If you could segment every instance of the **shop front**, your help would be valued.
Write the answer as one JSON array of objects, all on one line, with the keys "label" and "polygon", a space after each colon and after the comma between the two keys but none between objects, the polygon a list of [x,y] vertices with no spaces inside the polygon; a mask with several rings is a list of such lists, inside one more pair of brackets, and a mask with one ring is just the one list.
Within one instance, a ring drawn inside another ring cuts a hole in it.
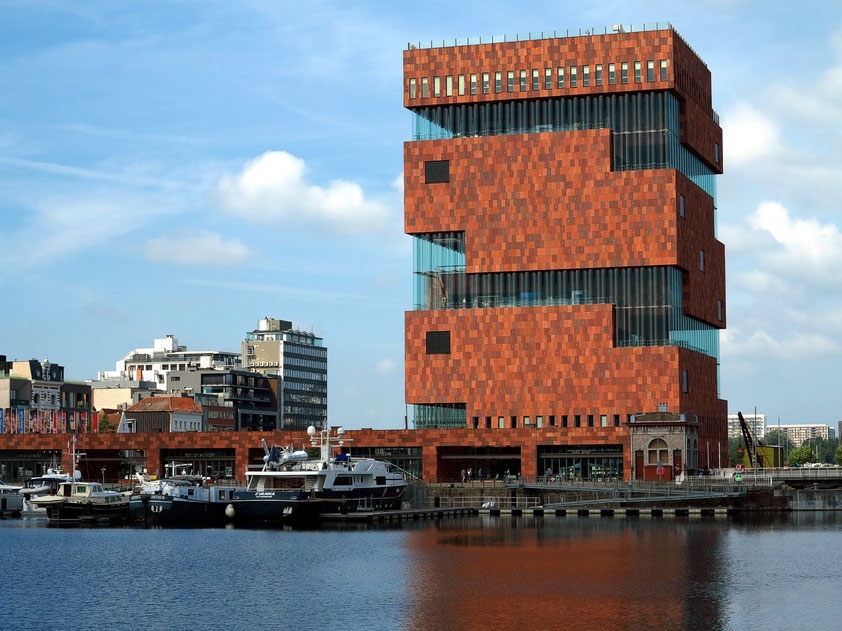
[{"label": "shop front", "polygon": [[620,443],[615,445],[547,445],[538,447],[538,475],[545,475],[563,480],[577,480],[610,481],[623,478],[623,447]]}]

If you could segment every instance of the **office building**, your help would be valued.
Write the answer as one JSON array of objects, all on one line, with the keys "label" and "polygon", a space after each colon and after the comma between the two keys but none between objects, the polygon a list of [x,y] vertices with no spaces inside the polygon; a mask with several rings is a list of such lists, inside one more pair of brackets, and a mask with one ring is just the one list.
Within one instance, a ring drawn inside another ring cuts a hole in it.
[{"label": "office building", "polygon": [[290,430],[305,429],[311,425],[321,427],[327,420],[327,350],[322,339],[309,332],[293,329],[292,322],[267,317],[260,320],[257,329],[247,333],[242,343],[242,353],[243,369],[259,372],[268,376],[280,377],[282,384],[281,404],[282,408],[282,428]]},{"label": "office building", "polygon": [[[777,428],[777,426],[766,427],[766,415],[761,413],[743,414],[745,421],[755,438],[763,438],[767,432]],[[742,431],[738,415],[736,414],[728,414],[728,437],[742,437]]]},{"label": "office building", "polygon": [[[536,429],[540,461],[568,463],[581,474],[606,470],[629,477],[632,462],[628,424],[633,415],[666,411],[692,427],[688,449],[698,456],[698,467],[717,467],[716,454],[727,453],[727,404],[719,398],[719,331],[726,326],[724,245],[716,239],[716,175],[722,172],[722,132],[712,106],[710,70],[673,28],[663,25],[631,33],[621,27],[560,37],[552,33],[525,40],[462,45],[413,45],[404,52],[404,104],[412,113],[412,138],[404,147],[405,232],[412,236],[414,251],[414,309],[405,318],[406,399],[416,428],[461,428],[481,432],[520,427]],[[543,445],[541,429],[558,428]],[[688,456],[678,453],[676,471]]]}]

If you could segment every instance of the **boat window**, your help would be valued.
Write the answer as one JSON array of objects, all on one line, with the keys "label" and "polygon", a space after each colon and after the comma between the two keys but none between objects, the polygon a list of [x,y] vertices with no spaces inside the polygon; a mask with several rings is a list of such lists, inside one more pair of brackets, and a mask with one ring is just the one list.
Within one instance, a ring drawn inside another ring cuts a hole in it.
[{"label": "boat window", "polygon": [[218,496],[220,500],[224,500],[225,498],[225,491],[223,490],[219,490],[218,492]]},{"label": "boat window", "polygon": [[335,480],[334,485],[348,485],[348,486],[352,485],[352,476],[337,476]]},{"label": "boat window", "polygon": [[297,476],[283,477],[279,476],[277,477],[273,477],[271,481],[267,481],[266,488],[281,489],[286,489],[301,488],[304,484],[304,476]]},{"label": "boat window", "polygon": [[77,486],[77,494],[86,494],[87,490],[87,487],[85,486]]},{"label": "boat window", "polygon": [[386,483],[386,477],[384,476],[376,476],[376,485],[385,485]]}]

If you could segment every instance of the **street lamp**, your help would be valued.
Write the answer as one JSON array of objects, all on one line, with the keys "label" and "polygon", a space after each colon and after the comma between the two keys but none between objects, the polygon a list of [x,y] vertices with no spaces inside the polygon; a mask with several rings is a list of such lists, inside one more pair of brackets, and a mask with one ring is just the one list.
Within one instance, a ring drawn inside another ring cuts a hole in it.
[{"label": "street lamp", "polygon": [[104,464],[101,469],[102,477],[102,483],[104,487],[105,481],[106,466]]}]

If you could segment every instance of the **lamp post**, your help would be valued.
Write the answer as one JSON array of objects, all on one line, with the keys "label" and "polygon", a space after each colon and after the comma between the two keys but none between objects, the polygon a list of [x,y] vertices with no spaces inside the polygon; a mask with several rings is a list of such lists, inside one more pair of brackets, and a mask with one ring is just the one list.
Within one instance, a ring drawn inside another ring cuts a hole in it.
[{"label": "lamp post", "polygon": [[104,487],[105,482],[105,478],[106,468],[107,468],[104,464],[101,469],[102,477],[102,483]]}]

